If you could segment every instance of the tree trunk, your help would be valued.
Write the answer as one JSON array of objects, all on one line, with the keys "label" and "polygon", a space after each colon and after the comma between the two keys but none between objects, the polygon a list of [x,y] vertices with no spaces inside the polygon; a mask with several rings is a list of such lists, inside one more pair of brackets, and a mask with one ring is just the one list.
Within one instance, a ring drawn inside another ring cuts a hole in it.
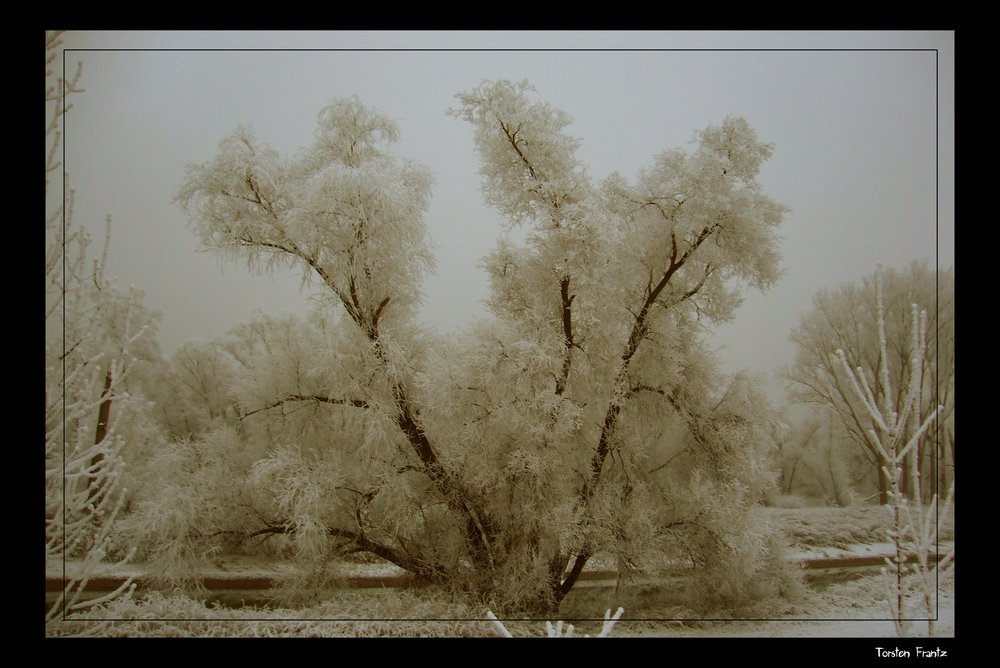
[{"label": "tree trunk", "polygon": [[905,499],[912,500],[914,487],[911,472],[910,461],[913,453],[912,451],[904,456],[900,464],[903,470],[902,478],[899,483],[899,490]]},{"label": "tree trunk", "polygon": [[[112,370],[109,365],[105,380],[103,396],[105,397],[99,408],[98,420],[95,437],[95,445],[99,445],[107,436],[111,404],[110,391],[113,380]],[[91,468],[97,466],[104,458],[102,453],[97,452],[91,460]],[[98,479],[96,473],[90,477],[90,485],[95,484]]]},{"label": "tree trunk", "polygon": [[882,456],[878,454],[877,458],[878,474],[879,504],[882,505],[887,505],[890,503],[889,496],[889,480],[885,472],[887,464]]}]

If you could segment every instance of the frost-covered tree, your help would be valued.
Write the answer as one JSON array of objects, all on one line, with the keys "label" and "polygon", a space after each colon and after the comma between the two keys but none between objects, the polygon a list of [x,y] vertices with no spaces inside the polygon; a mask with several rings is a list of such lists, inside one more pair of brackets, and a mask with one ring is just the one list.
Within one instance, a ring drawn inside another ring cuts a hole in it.
[{"label": "frost-covered tree", "polygon": [[394,121],[354,99],[334,101],[320,113],[315,143],[295,158],[284,158],[243,127],[221,142],[216,159],[190,167],[178,197],[204,245],[260,271],[297,264],[308,281],[320,281],[327,302],[306,321],[260,315],[231,333],[226,344],[238,367],[233,383],[243,436],[262,457],[246,467],[242,515],[209,514],[187,534],[202,539],[283,535],[307,558],[318,564],[334,549],[370,551],[432,581],[475,592],[495,610],[552,610],[566,597],[591,556],[607,553],[626,571],[673,547],[710,572],[726,574],[711,593],[730,602],[747,595],[772,546],[752,510],[773,480],[765,465],[775,415],[750,378],[722,379],[699,337],[702,326],[732,318],[743,283],[764,290],[779,278],[776,230],[787,208],[762,194],[755,178],[772,151],[742,119],[730,118],[697,134],[695,151],[666,151],[633,183],[615,174],[596,187],[576,157],[579,141],[564,132],[570,117],[532,98],[530,85],[500,80],[461,94],[452,114],[471,123],[482,166],[484,199],[513,225],[528,228],[522,245],[505,235],[484,263],[491,281],[490,318],[445,341],[435,341],[414,325],[422,278],[433,267],[425,221],[432,180],[426,168],[388,153],[399,132]]},{"label": "frost-covered tree", "polygon": [[849,506],[860,500],[855,489],[856,483],[867,481],[869,471],[867,463],[842,428],[839,416],[829,408],[819,409],[811,408],[805,415],[800,412],[801,404],[782,413],[782,420],[790,426],[790,434],[779,445],[777,464],[781,470],[781,491],[786,495],[815,500],[828,505]]},{"label": "frost-covered tree", "polygon": [[[47,623],[99,602],[81,600],[88,579],[95,575],[112,544],[114,523],[127,500],[125,456],[139,460],[160,435],[151,425],[148,403],[137,392],[128,392],[127,377],[138,357],[155,357],[157,353],[152,337],[157,315],[142,305],[142,293],[134,288],[122,289],[104,275],[110,234],[110,218],[100,258],[88,258],[90,235],[73,221],[73,191],[65,186],[65,179],[50,191],[50,176],[62,166],[57,159],[61,136],[60,121],[70,106],[65,100],[70,93],[79,93],[80,67],[71,81],[52,79],[60,32],[46,32],[46,103],[47,123],[46,202],[46,413],[45,418],[46,560],[77,560],[80,568],[68,570],[62,594],[47,616]],[[107,600],[125,591],[128,583],[98,600]]]},{"label": "frost-covered tree", "polygon": [[227,424],[234,427],[236,415],[235,402],[229,390],[234,371],[234,361],[218,341],[203,342],[189,341],[176,350],[170,357],[149,369],[138,382],[155,406],[155,412],[163,429],[175,439],[194,438],[214,428]]},{"label": "frost-covered tree", "polygon": [[[927,311],[919,311],[916,302],[911,305],[911,339],[909,349],[909,386],[897,387],[889,370],[889,351],[881,270],[875,274],[877,343],[879,352],[877,368],[852,367],[841,348],[835,354],[840,364],[839,372],[873,423],[869,435],[881,457],[889,487],[888,495],[892,505],[894,521],[890,537],[895,545],[895,553],[885,568],[887,600],[899,636],[908,635],[910,624],[907,599],[913,582],[905,576],[908,570],[916,576],[920,604],[927,617],[928,635],[933,635],[937,595],[937,570],[951,565],[955,549],[939,564],[931,563],[930,556],[937,550],[938,493],[934,493],[927,508],[921,508],[920,481],[915,458],[906,456],[917,449],[923,435],[945,409],[939,404],[926,415],[919,413],[922,390],[921,372],[926,352]],[[903,482],[908,476],[914,489],[915,504],[910,504],[904,496]],[[952,478],[946,497],[944,513],[949,513],[954,497],[954,478]],[[906,563],[912,556],[916,557],[912,566]],[[883,390],[879,393],[874,390],[879,385]]]},{"label": "frost-covered tree", "polygon": [[[887,366],[893,386],[899,388],[910,387],[913,328],[911,305],[915,303],[929,314],[924,332],[928,345],[918,372],[919,379],[914,416],[918,422],[940,404],[943,408],[935,428],[923,436],[912,455],[926,503],[937,488],[946,489],[954,474],[954,275],[951,269],[932,270],[925,262],[915,261],[903,270],[882,269]],[[836,411],[849,436],[866,456],[881,505],[888,504],[890,482],[885,472],[886,463],[870,432],[875,423],[840,371],[840,362],[834,351],[843,350],[851,368],[878,369],[882,362],[878,336],[876,297],[876,274],[864,277],[861,283],[846,283],[836,290],[820,290],[814,298],[814,307],[804,315],[790,337],[797,348],[795,363],[785,372],[797,400],[829,407]],[[881,376],[873,378],[873,391],[880,401],[887,391]],[[902,483],[904,492],[912,495],[916,485],[908,476]],[[903,394],[893,399],[898,405]]]}]

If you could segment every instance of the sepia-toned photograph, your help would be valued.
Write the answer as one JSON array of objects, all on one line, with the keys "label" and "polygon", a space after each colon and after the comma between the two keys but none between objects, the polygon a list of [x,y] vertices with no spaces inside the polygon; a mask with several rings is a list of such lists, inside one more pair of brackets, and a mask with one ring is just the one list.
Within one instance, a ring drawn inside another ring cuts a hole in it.
[{"label": "sepia-toned photograph", "polygon": [[677,32],[635,31],[66,31],[46,31],[46,228],[45,387],[46,637],[539,637],[868,639],[880,658],[942,658],[955,634],[955,31]]}]

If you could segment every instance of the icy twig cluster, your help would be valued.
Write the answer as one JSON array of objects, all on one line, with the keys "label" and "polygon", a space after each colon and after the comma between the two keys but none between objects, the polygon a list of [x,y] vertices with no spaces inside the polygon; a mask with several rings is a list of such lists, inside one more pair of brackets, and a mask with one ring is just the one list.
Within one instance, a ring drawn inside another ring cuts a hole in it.
[{"label": "icy twig cluster", "polygon": [[[551,621],[546,621],[546,627],[547,637],[573,637],[574,631],[574,626],[570,623],[563,633],[563,621],[559,620],[554,627]],[[605,637],[609,636],[616,623],[622,616],[624,609],[620,607],[612,617],[610,608],[606,612],[603,627],[597,637]],[[513,637],[509,631],[503,624],[490,610],[487,610],[487,618],[491,620],[503,637]],[[582,637],[590,637],[588,633]]]},{"label": "icy twig cluster", "polygon": [[[105,596],[87,601],[81,599],[88,582],[97,575],[111,544],[113,524],[122,509],[127,491],[122,487],[124,439],[116,432],[116,420],[111,417],[111,405],[128,400],[124,381],[133,360],[130,350],[145,333],[135,291],[118,291],[104,275],[110,232],[109,217],[102,256],[91,264],[87,252],[91,239],[84,229],[73,224],[73,190],[61,186],[49,202],[49,175],[62,165],[56,158],[60,142],[59,121],[71,105],[64,103],[68,94],[82,92],[78,85],[80,66],[70,82],[60,78],[46,89],[47,114],[52,113],[46,128],[46,231],[48,239],[46,258],[46,559],[82,558],[79,571],[65,573],[62,593],[45,617],[47,625],[69,613],[111,600],[134,587],[130,579]],[[60,40],[59,32],[46,32],[46,79],[48,85]],[[118,565],[122,565],[132,557],[130,552]]]}]

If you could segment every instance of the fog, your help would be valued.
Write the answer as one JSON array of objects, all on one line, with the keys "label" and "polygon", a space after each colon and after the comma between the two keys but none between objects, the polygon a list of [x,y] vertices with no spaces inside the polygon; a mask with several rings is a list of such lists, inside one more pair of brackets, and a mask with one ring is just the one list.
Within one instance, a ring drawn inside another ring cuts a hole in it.
[{"label": "fog", "polygon": [[393,152],[428,165],[437,179],[427,222],[436,247],[437,273],[428,279],[422,321],[441,332],[452,331],[486,315],[487,277],[477,264],[501,233],[501,218],[482,202],[470,127],[445,113],[458,103],[453,96],[491,78],[530,79],[542,99],[574,117],[567,131],[583,140],[579,155],[595,182],[616,171],[631,179],[662,150],[689,146],[693,133],[732,114],[746,118],[762,140],[775,143],[775,153],[759,175],[765,193],[792,208],[781,230],[785,277],[769,294],[749,291],[735,321],[717,328],[713,340],[726,371],[748,368],[766,374],[793,360],[788,334],[818,289],[858,279],[881,263],[900,267],[919,257],[941,266],[954,265],[954,34],[950,32],[842,33],[670,33],[70,32],[64,36],[69,71],[83,62],[82,94],[73,96],[65,127],[65,164],[76,192],[74,219],[100,238],[107,213],[114,219],[108,273],[146,291],[146,303],[163,311],[158,340],[167,354],[188,340],[218,337],[256,309],[307,311],[311,300],[296,271],[256,277],[238,265],[220,266],[214,255],[200,251],[182,211],[171,202],[184,177],[184,164],[206,162],[238,124],[251,125],[259,139],[290,156],[311,142],[318,112],[331,98],[355,95],[399,121],[402,137]]}]

